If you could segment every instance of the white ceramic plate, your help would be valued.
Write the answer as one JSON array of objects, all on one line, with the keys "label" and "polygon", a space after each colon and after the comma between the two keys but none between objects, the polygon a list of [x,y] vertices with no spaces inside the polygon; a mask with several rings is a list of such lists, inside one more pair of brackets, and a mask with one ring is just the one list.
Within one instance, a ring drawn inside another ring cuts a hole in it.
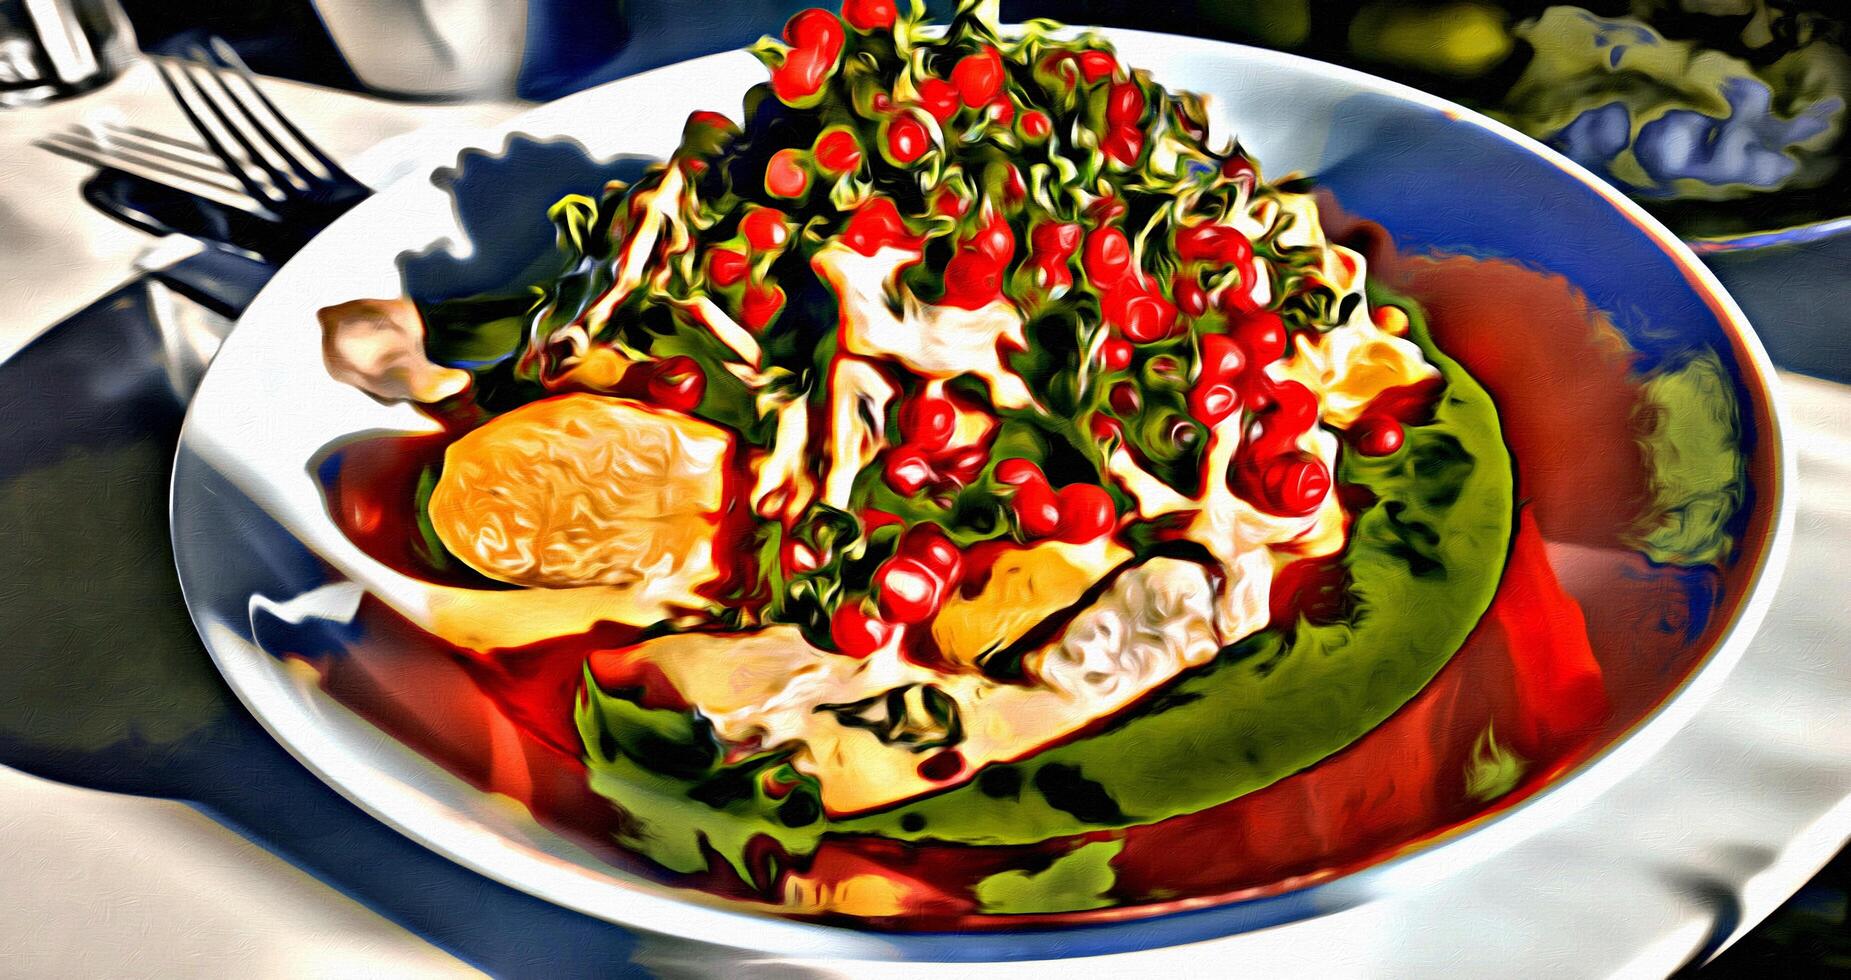
[{"label": "white ceramic plate", "polygon": [[[1099,929],[983,937],[885,936],[745,914],[629,877],[430,763],[344,708],[259,642],[252,625],[255,610],[292,622],[348,618],[363,589],[390,588],[391,572],[359,551],[328,518],[313,468],[323,448],[360,432],[432,432],[432,423],[407,405],[383,406],[329,377],[322,367],[315,310],[356,297],[398,295],[401,254],[489,247],[463,235],[449,195],[431,182],[409,179],[393,185],[336,223],[274,278],[227,342],[194,400],[176,466],[173,505],[176,555],[194,619],[225,676],[258,718],[305,764],[368,811],[442,854],[550,901],[642,930],[685,940],[664,956],[771,956],[796,960],[1019,959],[1117,953],[1213,939],[1230,954],[1290,964],[1290,950],[1392,964],[1382,933],[1331,926],[1412,898],[1431,910],[1483,905],[1471,878],[1451,874],[1574,817],[1588,802],[1654,754],[1691,716],[1739,658],[1767,605],[1791,532],[1793,461],[1776,418],[1765,429],[1779,465],[1766,506],[1777,515],[1754,592],[1715,653],[1652,718],[1569,780],[1461,836],[1382,866],[1271,901]],[[1548,150],[1467,111],[1390,83],[1306,60],[1224,44],[1137,32],[1108,31],[1127,63],[1152,67],[1160,83],[1210,93],[1214,132],[1239,134],[1270,173],[1335,174],[1408,120],[1456,128],[1467,143],[1489,145],[1560,182],[1554,207],[1585,210],[1629,228],[1610,247],[1618,254],[1646,254],[1684,282],[1673,309],[1707,309],[1717,328],[1736,336],[1744,382],[1766,408],[1773,372],[1731,301],[1675,238],[1616,193]],[[674,146],[688,111],[729,107],[763,72],[751,56],[734,52],[684,63],[594,89],[525,114],[471,143],[492,152],[514,136],[573,138],[597,157],[663,153]],[[1472,233],[1522,235],[1488,197],[1482,207],[1468,196],[1443,223]],[[1565,888],[1560,860],[1532,851],[1507,852],[1495,862],[1501,876],[1517,874]],[[1598,267],[1578,281],[1601,306],[1623,305],[1625,284],[1602,283]],[[1524,931],[1458,936],[1488,951],[1523,949]],[[1392,231],[1439,245],[1444,234],[1383,219]],[[1404,162],[1443,182],[1447,171],[1417,159]],[[1433,930],[1458,930],[1471,916],[1426,924]],[[1598,232],[1572,223],[1555,237]],[[1305,945],[1278,938],[1296,930]]]}]

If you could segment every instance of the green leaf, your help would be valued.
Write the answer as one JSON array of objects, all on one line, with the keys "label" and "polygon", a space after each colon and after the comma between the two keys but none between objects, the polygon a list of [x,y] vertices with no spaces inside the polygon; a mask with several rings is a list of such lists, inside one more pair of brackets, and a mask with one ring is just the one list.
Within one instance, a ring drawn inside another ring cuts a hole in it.
[{"label": "green leaf", "polygon": [[975,893],[983,912],[1017,914],[1066,912],[1105,907],[1113,903],[1107,895],[1117,880],[1110,862],[1123,850],[1123,840],[1111,840],[1087,844],[1062,856],[1046,869],[1036,872],[1013,870],[989,876],[976,884]]},{"label": "green leaf", "polygon": [[1475,744],[1465,774],[1466,794],[1473,799],[1487,802],[1501,797],[1516,787],[1528,767],[1525,760],[1497,741],[1493,726],[1488,725]]},{"label": "green leaf", "polygon": [[481,296],[433,304],[420,310],[426,329],[425,354],[437,363],[472,370],[489,367],[505,360],[517,352],[524,341],[527,322],[535,301],[535,293],[518,296]]},{"label": "green leaf", "polygon": [[[728,766],[721,766],[719,748],[705,722],[683,712],[646,708],[600,689],[587,670],[575,714],[593,790],[608,798],[629,816],[617,841],[672,871],[692,874],[709,868],[708,851],[722,855],[743,880],[754,881],[754,871],[744,858],[750,841],[762,835],[773,837],[791,854],[812,851],[823,830],[815,783],[789,769],[782,753],[765,753]],[[775,800],[764,787],[769,780],[792,787]],[[760,778],[769,772],[776,780]]]},{"label": "green leaf", "polygon": [[1659,373],[1644,382],[1638,419],[1645,458],[1651,477],[1651,499],[1630,535],[1630,542],[1661,564],[1708,565],[1727,557],[1734,543],[1725,529],[1739,511],[1747,491],[1746,462],[1734,389],[1717,354],[1708,351],[1690,358],[1678,368]]}]

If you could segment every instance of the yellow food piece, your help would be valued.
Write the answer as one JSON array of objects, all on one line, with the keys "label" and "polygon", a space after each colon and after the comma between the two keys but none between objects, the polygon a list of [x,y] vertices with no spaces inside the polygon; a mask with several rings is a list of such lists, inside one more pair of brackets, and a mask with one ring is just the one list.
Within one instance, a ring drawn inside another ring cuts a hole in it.
[{"label": "yellow food piece", "polygon": [[511,411],[460,438],[446,450],[443,470],[429,501],[429,515],[438,538],[453,555],[486,576],[514,584],[555,588],[640,585],[653,599],[696,605],[695,587],[714,578],[713,536],[724,495],[724,467],[731,445],[729,434],[704,422],[623,399],[580,393],[542,400]]},{"label": "yellow food piece", "polygon": [[909,889],[893,876],[871,873],[851,875],[836,882],[794,872],[786,877],[783,887],[783,905],[786,912],[816,914],[831,913],[864,917],[898,916],[908,909]]},{"label": "yellow food piece", "polygon": [[1349,428],[1376,397],[1388,390],[1418,383],[1438,375],[1438,370],[1426,362],[1418,346],[1398,333],[1406,330],[1407,316],[1399,310],[1373,319],[1360,315],[1344,326],[1321,334],[1303,333],[1295,335],[1291,357],[1269,369],[1275,380],[1298,381],[1318,396],[1322,421],[1335,429]]},{"label": "yellow food piece", "polygon": [[595,391],[610,391],[617,388],[632,362],[614,349],[607,347],[593,347],[573,364],[553,383],[556,389],[579,389]]},{"label": "yellow food piece", "polygon": [[1002,555],[996,561],[981,591],[973,598],[955,594],[946,600],[933,623],[932,634],[941,654],[952,662],[973,666],[990,653],[1008,647],[1047,618],[1074,605],[1109,572],[1132,557],[1130,552],[1105,537],[1083,544],[1048,541]]}]

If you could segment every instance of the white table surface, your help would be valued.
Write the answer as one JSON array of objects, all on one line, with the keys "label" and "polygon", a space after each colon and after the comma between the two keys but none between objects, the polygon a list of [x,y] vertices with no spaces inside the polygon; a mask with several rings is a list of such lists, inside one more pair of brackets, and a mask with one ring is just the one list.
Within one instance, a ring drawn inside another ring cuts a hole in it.
[{"label": "white table surface", "polygon": [[[1792,375],[1783,378],[1800,454],[1800,524],[1792,562],[1760,637],[1715,699],[1652,763],[1599,798],[1569,827],[1544,832],[1521,845],[1585,869],[1578,888],[1548,892],[1498,876],[1496,861],[1470,874],[1475,902],[1438,907],[1418,890],[1315,921],[1243,937],[1241,949],[1303,976],[1370,976],[1373,966],[1332,940],[1345,936],[1394,943],[1414,976],[1662,975],[1702,948],[1716,921],[1703,888],[1735,893],[1741,904],[1739,935],[1770,913],[1851,837],[1851,651],[1844,599],[1851,587],[1851,388]],[[184,805],[73,788],[0,767],[0,976],[441,976],[476,971]],[[178,135],[188,131],[149,65],[138,65],[109,87],[69,102],[0,115],[0,357],[126,279],[150,239],[87,208],[77,194],[88,169],[30,147],[30,140],[71,124],[113,118]],[[395,158],[389,140],[428,125],[466,130],[518,111],[513,105],[421,105],[381,101],[280,81],[265,87],[288,114],[364,178]],[[1137,976],[1160,964],[1201,967],[1208,945],[1158,958],[1111,957],[1007,972]],[[1485,961],[1453,938],[1477,928],[1521,936],[1524,960]],[[1643,807],[1666,814],[1658,834],[1619,841],[1600,834],[1601,812],[1636,813]],[[861,965],[854,973],[967,975],[972,966],[932,970]],[[1544,920],[1580,922],[1583,929],[1531,929]],[[1608,952],[1590,959],[1582,938],[1592,934]],[[656,968],[677,973],[674,950],[666,950]],[[1421,928],[1446,916],[1454,929]]]}]

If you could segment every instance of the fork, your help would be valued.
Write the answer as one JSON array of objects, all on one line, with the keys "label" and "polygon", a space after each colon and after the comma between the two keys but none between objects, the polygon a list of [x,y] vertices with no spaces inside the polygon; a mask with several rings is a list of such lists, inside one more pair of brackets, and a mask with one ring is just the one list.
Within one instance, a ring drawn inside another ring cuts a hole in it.
[{"label": "fork", "polygon": [[84,197],[97,209],[154,235],[180,233],[220,241],[258,254],[278,266],[324,227],[371,193],[310,140],[257,86],[248,67],[229,45],[215,37],[208,48],[192,48],[187,59],[153,58],[161,78],[204,144],[116,122],[76,127],[33,141],[40,148],[100,169],[83,187]]},{"label": "fork", "polygon": [[372,192],[319,149],[255,84],[252,72],[230,45],[215,37],[208,48],[192,47],[188,59],[154,58],[163,81],[200,137],[244,192],[274,219],[285,239],[298,246]]}]

